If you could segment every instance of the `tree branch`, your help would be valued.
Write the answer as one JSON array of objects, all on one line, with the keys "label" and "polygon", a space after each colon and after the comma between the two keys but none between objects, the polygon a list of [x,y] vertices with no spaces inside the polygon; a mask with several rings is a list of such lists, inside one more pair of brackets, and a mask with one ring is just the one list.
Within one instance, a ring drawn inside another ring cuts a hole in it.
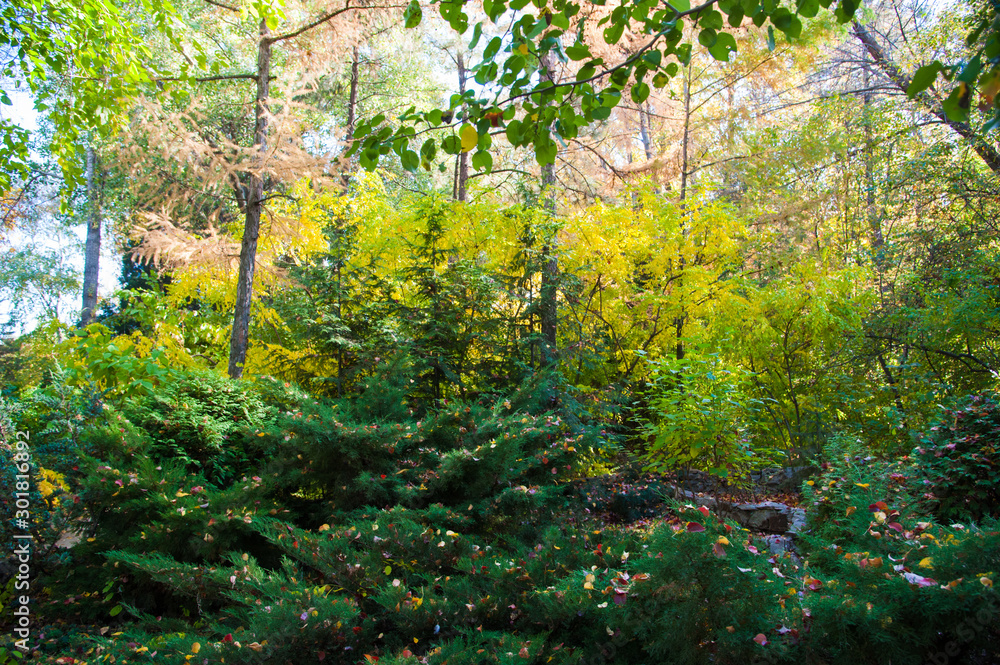
[{"label": "tree branch", "polygon": [[216,0],[204,0],[206,3],[235,12],[240,12],[239,8],[220,2]]},{"label": "tree branch", "polygon": [[323,15],[311,22],[291,32],[286,33],[268,38],[268,41],[272,44],[294,38],[322,24],[327,22],[340,15],[349,11],[361,9],[367,10],[376,9],[399,9],[404,5],[351,5],[351,0],[346,0],[345,5],[338,9]]},{"label": "tree branch", "polygon": [[[973,150],[979,155],[994,174],[1000,178],[1000,155],[994,147],[990,145],[968,124],[950,119],[938,103],[929,94],[921,93],[914,98],[931,113],[969,142]],[[897,87],[905,93],[912,82],[886,54],[864,26],[856,20],[852,23],[854,33],[879,67]]]}]

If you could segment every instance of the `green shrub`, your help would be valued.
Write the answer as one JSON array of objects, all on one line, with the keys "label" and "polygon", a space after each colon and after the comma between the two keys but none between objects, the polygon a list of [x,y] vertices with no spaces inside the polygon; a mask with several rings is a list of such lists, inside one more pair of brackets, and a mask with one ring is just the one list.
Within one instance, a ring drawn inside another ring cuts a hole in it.
[{"label": "green shrub", "polygon": [[253,445],[252,438],[272,415],[252,385],[233,381],[209,371],[192,371],[183,374],[153,393],[129,400],[123,410],[126,419],[146,430],[152,443],[149,452],[155,460],[183,463],[190,472],[200,472],[208,483],[219,486],[252,472],[259,461],[257,446]]},{"label": "green shrub", "polygon": [[944,411],[941,418],[922,437],[912,456],[919,472],[924,499],[932,511],[944,519],[978,519],[987,515],[1000,518],[1000,410],[995,393],[983,393],[966,397],[955,407]]}]

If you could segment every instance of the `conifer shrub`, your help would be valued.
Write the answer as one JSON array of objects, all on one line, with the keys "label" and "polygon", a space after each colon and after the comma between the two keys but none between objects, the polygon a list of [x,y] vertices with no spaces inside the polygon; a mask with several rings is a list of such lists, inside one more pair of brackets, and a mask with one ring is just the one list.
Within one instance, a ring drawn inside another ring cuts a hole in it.
[{"label": "conifer shrub", "polygon": [[993,584],[1000,566],[1000,527],[990,518],[979,524],[941,524],[912,493],[915,471],[908,460],[878,460],[867,455],[859,443],[843,437],[829,445],[823,474],[805,486],[804,504],[808,506],[809,530],[799,539],[810,573],[803,587],[803,606],[809,609],[808,635],[803,637],[803,647],[833,663],[924,663],[941,653],[968,663],[977,657],[997,658],[1000,612]]},{"label": "conifer shrub", "polygon": [[155,460],[181,462],[192,472],[200,471],[209,483],[220,486],[253,470],[258,458],[251,437],[273,416],[253,386],[233,381],[209,371],[193,371],[182,374],[153,393],[128,400],[123,410],[126,419],[149,432],[152,444],[149,451]]},{"label": "conifer shrub", "polygon": [[938,421],[922,435],[912,457],[918,471],[918,480],[923,499],[930,510],[943,519],[950,520],[979,519],[987,515],[1000,518],[1000,406],[995,393],[982,393],[965,397],[955,407],[945,410]]}]

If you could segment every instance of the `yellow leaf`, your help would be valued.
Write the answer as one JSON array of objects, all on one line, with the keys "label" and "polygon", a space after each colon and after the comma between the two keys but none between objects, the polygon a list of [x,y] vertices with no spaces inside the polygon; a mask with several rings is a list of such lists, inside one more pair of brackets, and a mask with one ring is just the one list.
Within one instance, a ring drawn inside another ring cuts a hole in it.
[{"label": "yellow leaf", "polygon": [[179,489],[175,495],[177,497],[182,497],[190,495],[180,490]]},{"label": "yellow leaf", "polygon": [[323,532],[329,530],[330,528],[329,524],[322,524],[318,529],[319,532]]},{"label": "yellow leaf", "polygon": [[466,153],[475,148],[478,143],[479,138],[478,133],[473,125],[467,123],[462,126],[459,133],[461,141],[461,146],[462,152]]},{"label": "yellow leaf", "polygon": [[806,484],[810,486],[814,486],[815,484],[815,482],[811,480],[807,481],[806,480]]},{"label": "yellow leaf", "polygon": [[200,650],[201,646],[200,643],[196,642],[191,645],[191,651],[193,654],[197,654]]},{"label": "yellow leaf", "polygon": [[932,557],[924,557],[918,564],[919,567],[924,568],[928,568],[933,569],[933,561]]},{"label": "yellow leaf", "polygon": [[517,52],[521,54],[522,55],[526,55],[529,53],[529,49],[527,45],[522,43],[517,48]]},{"label": "yellow leaf", "polygon": [[856,486],[864,488],[868,488],[869,487],[869,483],[855,483]]},{"label": "yellow leaf", "polygon": [[986,587],[991,588],[993,585],[992,581],[989,577],[983,576],[984,577],[980,577],[980,583]]},{"label": "yellow leaf", "polygon": [[730,545],[730,541],[724,536],[719,536],[717,540],[717,543],[725,545]]},{"label": "yellow leaf", "polygon": [[846,514],[847,516],[851,516],[858,509],[854,506],[849,506],[846,510]]}]

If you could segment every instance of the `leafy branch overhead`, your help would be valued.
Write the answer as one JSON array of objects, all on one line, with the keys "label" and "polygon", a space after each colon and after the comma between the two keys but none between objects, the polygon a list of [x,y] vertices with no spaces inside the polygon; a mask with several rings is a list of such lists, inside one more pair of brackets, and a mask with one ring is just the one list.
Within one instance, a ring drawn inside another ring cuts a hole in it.
[{"label": "leafy branch overhead", "polygon": [[[401,125],[394,130],[381,114],[356,127],[351,152],[365,169],[375,169],[381,158],[395,152],[407,170],[429,169],[439,149],[450,155],[472,152],[475,169],[488,172],[493,165],[489,152],[494,134],[502,132],[513,146],[532,147],[538,164],[554,163],[559,144],[577,138],[580,128],[607,119],[626,94],[636,104],[644,103],[653,88],[664,88],[691,59],[694,45],[685,38],[696,33],[698,45],[719,61],[727,61],[737,49],[736,39],[725,27],[738,28],[749,19],[758,29],[768,24],[769,45],[773,48],[775,28],[791,39],[799,38],[803,29],[801,18],[810,18],[832,5],[832,0],[799,0],[795,12],[773,0],[712,0],[692,7],[689,0],[627,0],[595,23],[605,44],[618,45],[626,31],[647,36],[636,52],[617,64],[594,55],[584,36],[592,21],[581,14],[581,5],[569,0],[483,0],[483,11],[494,25],[514,12],[510,29],[502,36],[494,36],[482,46],[482,60],[473,69],[479,88],[451,96],[448,108],[419,112],[413,106],[400,117]],[[460,34],[470,33],[466,0],[443,0],[436,3],[441,16]],[[539,74],[548,59],[576,63],[574,79],[553,81]],[[405,12],[405,25],[411,29],[421,23],[423,11],[418,0],[411,0]],[[843,0],[834,10],[839,22],[850,22],[859,4],[853,0]],[[472,27],[469,50],[478,48],[484,39],[483,21]],[[449,126],[457,130],[443,139],[419,138],[429,130]],[[607,0],[592,3],[603,7]]]},{"label": "leafy branch overhead", "polygon": [[988,116],[982,130],[984,134],[1000,126],[1000,33],[1000,17],[995,3],[985,3],[974,16],[965,44],[971,51],[970,57],[950,63],[936,59],[916,70],[906,90],[911,98],[919,99],[932,89],[939,75],[953,85],[940,105],[950,121],[969,123],[975,92],[979,93],[978,108]]}]

